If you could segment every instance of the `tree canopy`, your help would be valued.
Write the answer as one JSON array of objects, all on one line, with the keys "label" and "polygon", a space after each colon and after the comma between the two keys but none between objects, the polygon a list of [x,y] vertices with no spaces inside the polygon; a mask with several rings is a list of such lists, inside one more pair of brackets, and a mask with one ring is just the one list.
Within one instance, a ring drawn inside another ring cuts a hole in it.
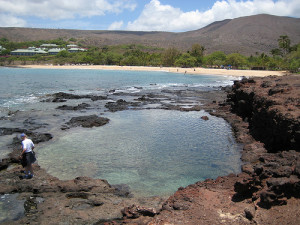
[{"label": "tree canopy", "polygon": [[0,45],[7,49],[1,51],[0,54],[7,57],[0,57],[0,62],[2,65],[6,63],[10,64],[17,61],[24,63],[34,61],[38,63],[45,62],[57,64],[61,65],[66,63],[79,64],[114,65],[131,66],[165,66],[169,67],[173,66],[182,67],[219,67],[231,65],[232,67],[240,69],[250,69],[254,68],[274,70],[289,70],[295,72],[299,72],[300,64],[300,44],[291,46],[291,41],[287,35],[281,35],[278,39],[278,48],[272,49],[269,54],[265,53],[257,54],[254,56],[246,57],[238,53],[233,53],[226,55],[223,51],[218,51],[205,55],[205,47],[200,44],[193,44],[189,50],[184,52],[172,47],[165,49],[135,44],[104,46],[83,46],[89,50],[84,52],[72,53],[66,50],[61,51],[56,55],[32,56],[9,56],[10,51],[19,48],[25,48],[33,46],[39,46],[46,43],[54,43],[65,48],[69,40],[78,44],[84,45],[84,41],[71,38],[67,41],[61,38],[47,41],[42,40],[30,42],[12,42],[5,38],[0,38]]}]

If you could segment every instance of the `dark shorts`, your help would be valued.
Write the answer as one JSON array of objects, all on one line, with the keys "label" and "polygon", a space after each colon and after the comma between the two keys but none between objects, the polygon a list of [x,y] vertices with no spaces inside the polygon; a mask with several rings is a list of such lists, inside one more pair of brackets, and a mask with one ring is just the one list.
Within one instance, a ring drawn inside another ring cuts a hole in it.
[{"label": "dark shorts", "polygon": [[30,164],[34,163],[36,160],[35,154],[32,152],[27,152],[29,153],[24,153],[22,158],[21,161],[22,166],[25,167]]}]

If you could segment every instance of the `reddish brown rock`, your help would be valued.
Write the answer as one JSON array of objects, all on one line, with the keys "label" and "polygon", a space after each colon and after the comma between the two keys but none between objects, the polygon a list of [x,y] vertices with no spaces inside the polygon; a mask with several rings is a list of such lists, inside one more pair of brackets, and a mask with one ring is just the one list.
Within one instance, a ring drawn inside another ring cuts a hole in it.
[{"label": "reddish brown rock", "polygon": [[249,120],[250,130],[251,134],[258,140],[264,143],[266,147],[269,151],[273,152],[291,149],[300,150],[300,141],[299,137],[300,123],[300,75],[289,75],[281,78],[274,77],[260,78],[256,78],[255,81],[245,79],[241,81],[237,81],[233,87],[233,91],[229,96],[232,106],[233,111],[245,119]]},{"label": "reddish brown rock", "polygon": [[208,116],[202,116],[201,119],[206,121],[209,120]]},{"label": "reddish brown rock", "polygon": [[[24,180],[21,184],[18,178],[20,167],[0,173],[0,181],[1,193],[21,192],[21,198],[38,197],[45,198],[44,202],[39,203],[33,217],[26,217],[16,222],[25,224],[30,222],[38,224],[48,224],[50,220],[54,224],[64,223],[69,224],[211,224],[299,224],[300,192],[300,169],[299,134],[299,110],[300,104],[299,97],[299,75],[291,75],[293,76],[246,79],[235,83],[227,101],[219,94],[220,99],[207,102],[201,107],[216,116],[222,117],[228,121],[232,126],[238,141],[244,144],[242,159],[246,164],[242,167],[242,172],[236,175],[232,174],[213,180],[209,179],[181,188],[165,201],[155,199],[154,203],[146,205],[129,198],[119,196],[117,191],[106,182],[102,180],[95,180],[88,178],[79,178],[69,181],[62,181],[44,174],[43,170],[35,168],[38,176],[31,180]],[[234,112],[238,114],[231,114],[231,105]]]}]

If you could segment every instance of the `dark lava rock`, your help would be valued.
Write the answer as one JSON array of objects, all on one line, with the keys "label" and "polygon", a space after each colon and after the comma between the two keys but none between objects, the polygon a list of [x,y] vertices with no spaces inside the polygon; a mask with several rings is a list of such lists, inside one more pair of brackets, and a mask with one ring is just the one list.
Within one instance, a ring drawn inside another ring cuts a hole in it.
[{"label": "dark lava rock", "polygon": [[53,94],[54,99],[55,98],[62,99],[80,99],[85,97],[87,96],[77,95],[72,94],[61,92]]},{"label": "dark lava rock", "polygon": [[96,115],[91,115],[89,116],[85,116],[73,117],[70,121],[65,124],[68,126],[64,126],[60,129],[68,129],[72,127],[82,126],[83,127],[87,128],[103,126],[109,122],[109,118],[99,117]]},{"label": "dark lava rock", "polygon": [[206,116],[202,116],[201,119],[206,121],[210,119]]},{"label": "dark lava rock", "polygon": [[247,198],[247,197],[251,197],[253,193],[259,190],[261,188],[258,185],[257,181],[256,179],[252,177],[250,177],[246,178],[242,179],[244,180],[238,181],[234,184],[234,191],[238,193],[238,194]]},{"label": "dark lava rock", "polygon": [[128,104],[129,106],[128,102],[124,101],[126,100],[119,99],[119,100],[116,101],[118,102],[109,102],[105,104],[105,107],[109,109],[109,111],[114,112],[118,111],[127,110],[128,108]]},{"label": "dark lava rock", "polygon": [[105,100],[107,99],[107,96],[92,96],[91,94],[90,98],[92,101]]},{"label": "dark lava rock", "polygon": [[46,100],[46,102],[54,102],[55,103],[65,102],[68,100],[58,98],[54,98],[52,101],[50,100]]},{"label": "dark lava rock", "polygon": [[90,108],[90,105],[86,103],[81,103],[83,104],[80,104],[76,106],[71,106],[63,105],[56,108],[56,109],[65,110],[76,110],[74,111],[78,110],[87,109],[89,106]]},{"label": "dark lava rock", "polygon": [[27,133],[27,130],[26,129],[14,128],[10,128],[0,127],[0,136],[9,135],[11,135],[15,133]]},{"label": "dark lava rock", "polygon": [[253,207],[248,207],[244,209],[245,215],[246,218],[250,220],[252,220],[254,218],[255,214],[255,208]]},{"label": "dark lava rock", "polygon": [[266,191],[262,191],[264,192],[261,192],[260,197],[260,203],[259,201],[260,206],[265,208],[269,208],[273,205],[278,205],[280,202],[279,203],[275,193]]},{"label": "dark lava rock", "polygon": [[87,198],[91,195],[89,193],[83,192],[74,192],[66,194],[66,197],[69,198],[74,198],[89,199]]},{"label": "dark lava rock", "polygon": [[37,144],[37,143],[44,142],[48,141],[54,137],[49,133],[33,133],[30,135],[30,139],[31,138],[33,142]]},{"label": "dark lava rock", "polygon": [[[41,133],[33,132],[29,130],[20,128],[2,128],[4,127],[0,128],[0,136],[9,135],[16,133],[24,133],[31,138],[34,143],[38,143],[47,141],[53,138],[53,137],[51,134],[47,133]],[[20,143],[21,140],[17,137],[16,136],[13,140],[13,144],[17,142]]]},{"label": "dark lava rock", "polygon": [[122,215],[123,213],[124,218],[132,219],[139,218],[141,216],[145,216],[154,217],[157,213],[155,209],[153,208],[147,208],[134,205],[133,205],[129,207],[125,207],[122,211]]},{"label": "dark lava rock", "polygon": [[266,88],[268,88],[272,86],[272,82],[270,81],[263,81],[261,85],[261,87]]},{"label": "dark lava rock", "polygon": [[[160,99],[157,99],[157,95],[156,97],[155,95],[151,93],[151,94],[146,95],[142,95],[142,96],[136,99],[133,100],[144,102],[153,103],[159,103],[160,101]],[[158,96],[158,98],[160,97],[162,96]]]},{"label": "dark lava rock", "polygon": [[252,165],[250,164],[245,164],[247,165],[242,165],[242,172],[244,172],[250,175],[254,173],[254,169]]},{"label": "dark lava rock", "polygon": [[300,195],[299,193],[300,189],[300,179],[296,176],[292,176],[288,178],[286,177],[276,178],[272,178],[267,181],[267,184],[269,188],[269,190],[273,191],[277,196],[278,197],[281,195],[288,197],[294,196],[299,197]]},{"label": "dark lava rock", "polygon": [[281,94],[290,92],[292,89],[292,87],[287,84],[276,84],[276,86],[270,89],[268,93],[270,96],[276,94],[281,93]]},{"label": "dark lava rock", "polygon": [[251,82],[246,79],[241,81],[235,81],[232,92],[228,94],[228,98],[232,106],[232,111],[236,113],[243,118],[248,120],[251,134],[257,140],[265,144],[266,149],[270,152],[275,152],[294,149],[300,150],[300,139],[299,135],[300,125],[300,104],[293,99],[299,99],[300,89],[300,77],[297,75],[292,75],[279,79],[273,77],[259,78],[255,78],[255,82]]},{"label": "dark lava rock", "polygon": [[232,91],[232,86],[230,85],[225,86],[227,87],[221,87],[221,89],[228,93]]},{"label": "dark lava rock", "polygon": [[52,99],[48,99],[43,101],[46,102],[66,102],[67,99],[81,99],[85,98],[93,100],[91,101],[103,100],[107,99],[107,96],[103,96],[87,95],[77,95],[68,93],[60,92],[52,95]]},{"label": "dark lava rock", "polygon": [[140,106],[140,103],[136,102],[128,102],[122,99],[120,99],[115,102],[109,102],[105,104],[105,106],[110,112],[114,112],[121,111],[129,109],[129,107],[136,107]]}]

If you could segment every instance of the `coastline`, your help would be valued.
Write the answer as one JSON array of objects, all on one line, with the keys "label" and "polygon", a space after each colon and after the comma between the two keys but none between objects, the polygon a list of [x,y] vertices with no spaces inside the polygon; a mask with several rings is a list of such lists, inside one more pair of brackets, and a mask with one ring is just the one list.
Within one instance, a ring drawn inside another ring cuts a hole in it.
[{"label": "coastline", "polygon": [[43,69],[84,69],[107,70],[112,70],[135,71],[161,71],[175,73],[179,73],[197,75],[213,75],[230,76],[239,77],[243,76],[248,77],[264,77],[273,75],[278,76],[282,76],[288,73],[285,71],[269,71],[247,70],[241,70],[229,69],[231,70],[223,69],[211,69],[198,67],[196,68],[191,68],[169,67],[157,67],[135,66],[118,66],[96,65],[65,65],[61,66],[55,65],[19,65],[16,67],[20,68]]},{"label": "coastline", "polygon": [[[270,77],[263,79],[253,79],[240,81],[233,86],[233,92],[229,102],[225,99],[214,101],[216,97],[209,95],[213,98],[200,108],[215,116],[219,116],[227,120],[232,126],[236,134],[236,139],[245,145],[242,154],[242,160],[246,163],[242,167],[242,172],[238,174],[232,174],[212,180],[210,179],[190,185],[184,188],[180,187],[177,191],[166,200],[161,198],[145,199],[138,199],[130,198],[126,195],[121,197],[119,193],[104,180],[91,179],[86,177],[80,177],[73,180],[62,181],[50,176],[41,168],[37,165],[35,169],[37,176],[32,180],[25,180],[19,183],[20,166],[1,171],[2,193],[20,193],[19,198],[33,200],[38,199],[34,202],[37,210],[27,212],[26,216],[14,224],[26,223],[33,221],[40,224],[48,224],[51,219],[53,225],[63,221],[75,224],[167,224],[252,224],[256,223],[273,224],[277,223],[286,224],[293,224],[298,221],[298,210],[300,206],[298,191],[300,176],[299,167],[300,153],[286,150],[297,149],[292,146],[291,148],[285,147],[283,152],[271,153],[266,150],[263,143],[255,140],[250,133],[248,121],[231,112],[231,106],[237,106],[236,111],[247,117],[249,113],[247,105],[264,107],[264,103],[272,104],[281,114],[290,117],[295,114],[298,119],[297,101],[291,102],[287,107],[282,107],[288,99],[293,99],[298,95],[299,79],[297,75],[279,78]],[[258,113],[266,111],[255,109],[255,119],[260,118],[264,121],[274,121],[269,115],[264,117]],[[247,97],[253,93],[256,95],[255,99],[258,104],[246,101],[253,99]],[[285,133],[294,133],[284,129],[280,129],[280,136],[285,137]],[[274,123],[280,125],[287,117],[282,116]],[[172,107],[168,110],[179,110]],[[150,99],[144,98],[140,100],[146,101]],[[14,162],[11,157],[9,164]],[[281,192],[275,193],[274,189]],[[267,140],[279,140],[277,138]],[[266,129],[262,129],[265,134]],[[280,218],[276,217],[280,213]]]}]

